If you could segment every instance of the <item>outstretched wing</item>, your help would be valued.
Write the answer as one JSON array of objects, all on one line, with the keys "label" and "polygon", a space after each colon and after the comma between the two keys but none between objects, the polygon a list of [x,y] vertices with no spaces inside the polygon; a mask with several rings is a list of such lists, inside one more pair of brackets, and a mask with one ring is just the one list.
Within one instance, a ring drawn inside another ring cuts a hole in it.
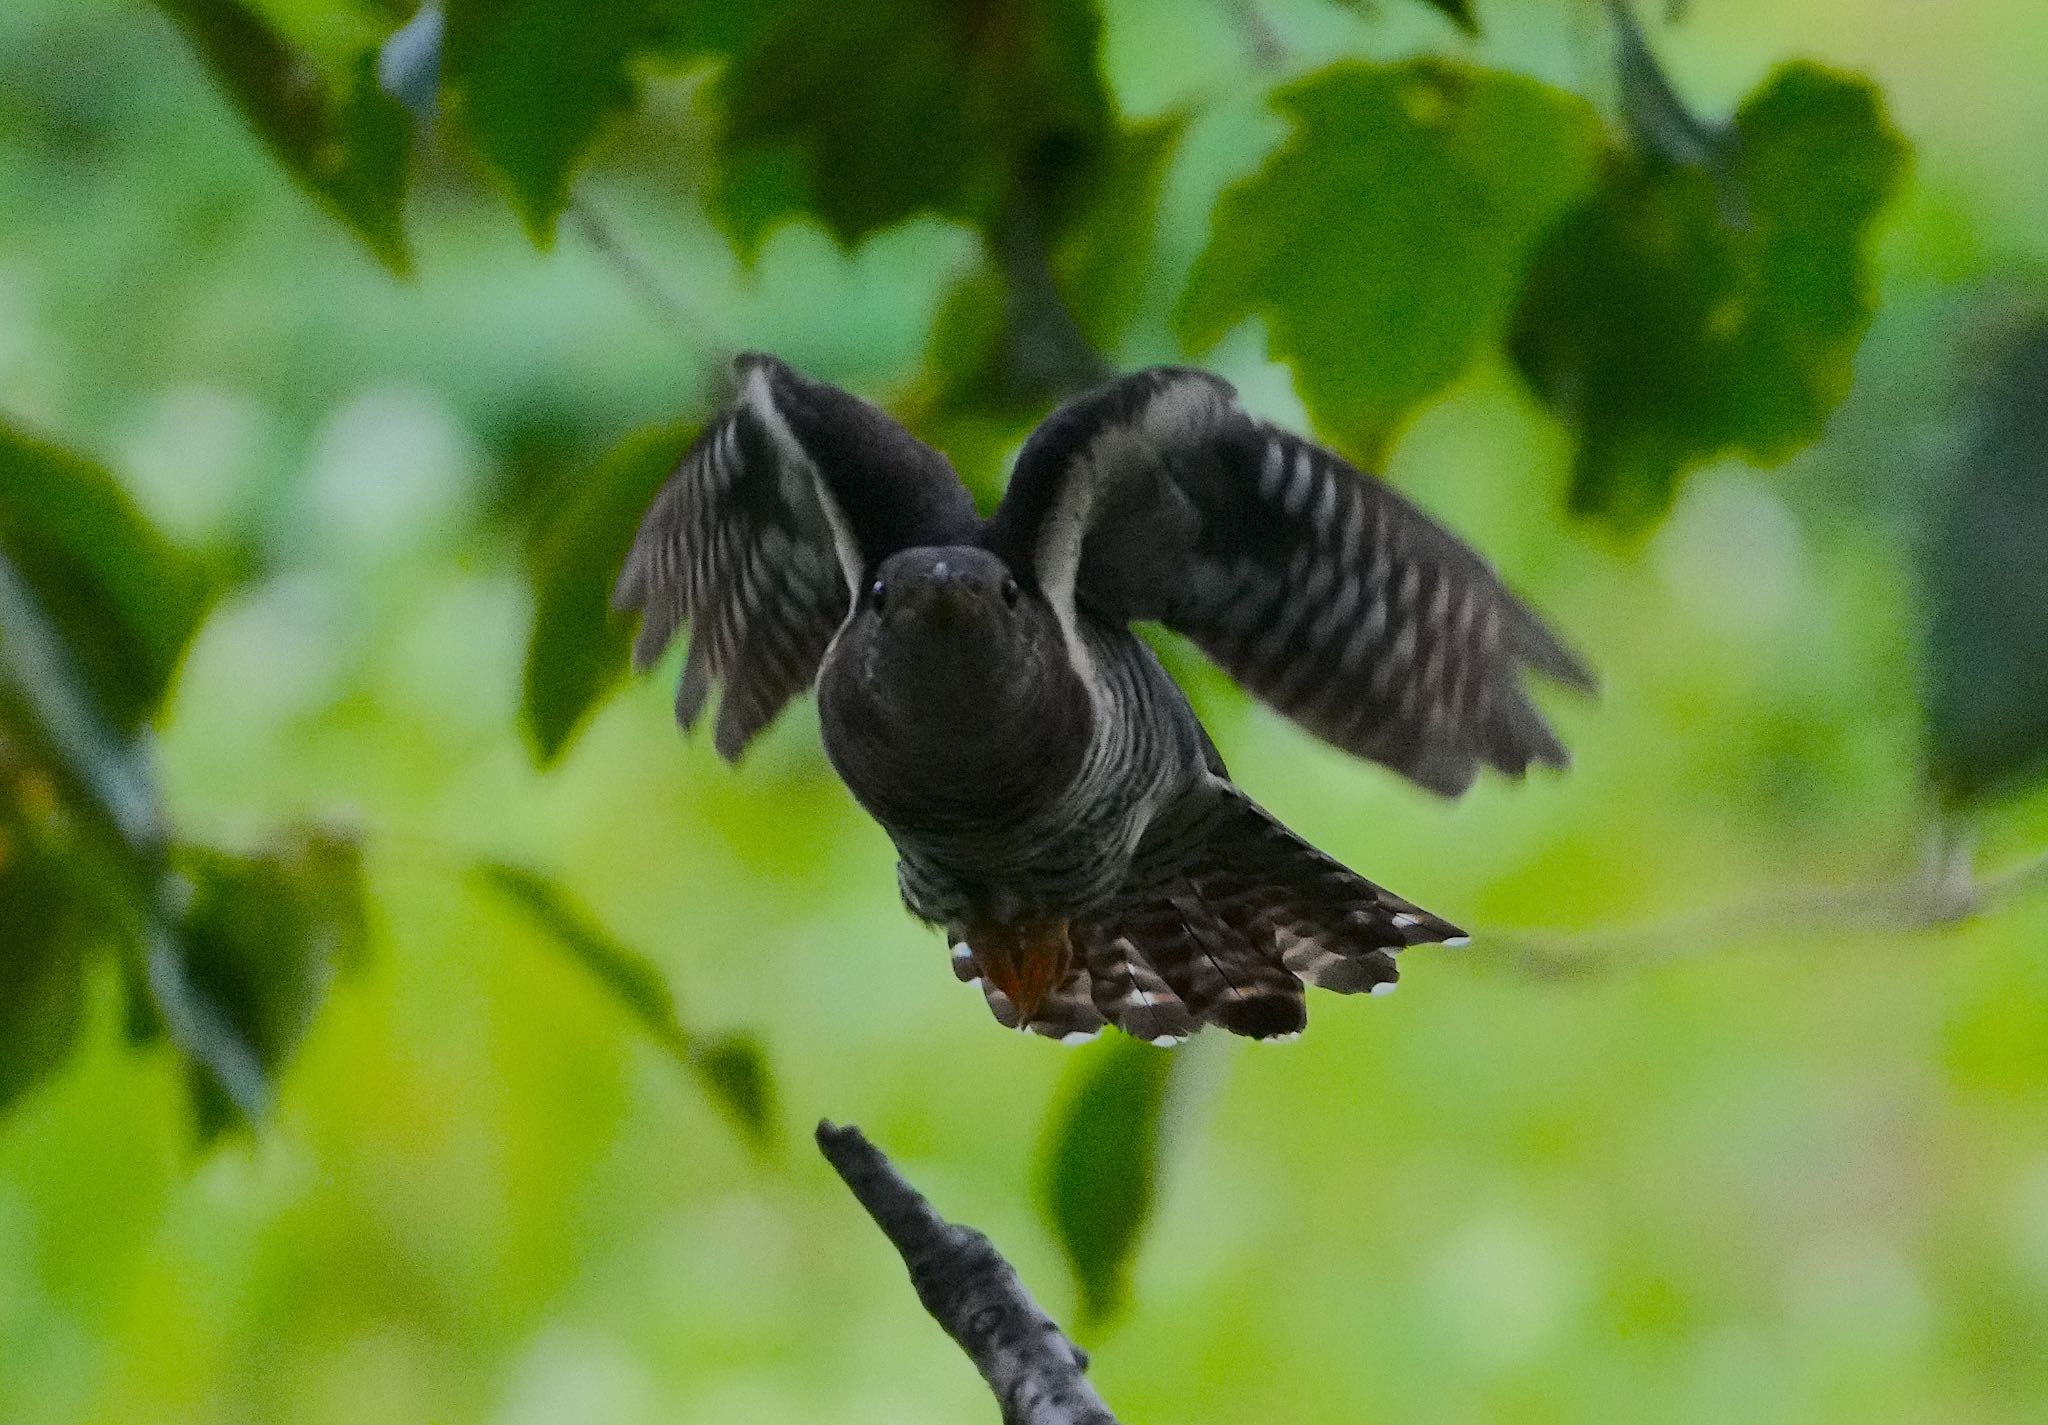
[{"label": "outstretched wing", "polygon": [[1564,766],[1569,756],[1527,696],[1521,673],[1529,667],[1589,692],[1593,677],[1476,553],[1381,482],[1323,448],[1244,413],[1230,384],[1205,372],[1157,367],[1116,381],[1061,408],[1028,441],[986,538],[1016,567],[1032,569],[1053,606],[1071,617],[1076,606],[1114,620],[1156,619],[1186,635],[1253,693],[1337,747],[1387,764],[1431,790],[1453,796],[1469,786],[1482,762],[1516,775],[1535,762]]},{"label": "outstretched wing", "polygon": [[715,731],[715,747],[729,761],[815,678],[820,661],[872,566],[910,545],[968,541],[979,524],[972,500],[945,459],[876,407],[831,385],[809,379],[773,357],[749,353],[734,362],[735,394],[717,419],[700,434],[645,516],[614,591],[614,606],[643,613],[634,662],[643,670],[656,661],[687,620],[693,636],[676,698],[676,717],[685,730],[694,725],[715,685],[724,685]]}]

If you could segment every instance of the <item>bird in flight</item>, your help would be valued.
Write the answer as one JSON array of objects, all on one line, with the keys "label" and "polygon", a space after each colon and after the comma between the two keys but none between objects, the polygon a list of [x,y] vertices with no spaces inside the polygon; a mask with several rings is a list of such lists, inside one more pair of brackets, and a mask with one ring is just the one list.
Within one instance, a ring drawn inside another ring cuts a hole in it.
[{"label": "bird in flight", "polygon": [[635,664],[651,666],[687,621],[692,633],[674,710],[688,730],[720,689],[714,745],[731,762],[795,695],[816,685],[824,747],[840,778],[896,844],[901,895],[913,915],[946,929],[959,977],[977,983],[1001,1023],[1072,1041],[1111,1025],[1152,1043],[1174,1043],[1208,1023],[1257,1039],[1296,1035],[1306,1025],[1305,983],[1345,993],[1392,989],[1404,946],[1464,941],[1457,927],[1369,882],[1296,836],[1236,786],[1188,701],[1130,625],[1153,620],[1182,633],[1251,692],[1323,739],[1449,797],[1465,790],[1484,763],[1511,775],[1569,759],[1522,686],[1525,668],[1591,692],[1591,674],[1474,552],[1387,486],[1305,439],[1246,414],[1228,382],[1198,370],[1158,367],[1115,380],[1060,407],[1024,443],[1000,507],[984,520],[948,461],[877,407],[763,354],[735,360],[733,398],[691,447],[645,517],[616,586],[615,605],[642,614]]}]

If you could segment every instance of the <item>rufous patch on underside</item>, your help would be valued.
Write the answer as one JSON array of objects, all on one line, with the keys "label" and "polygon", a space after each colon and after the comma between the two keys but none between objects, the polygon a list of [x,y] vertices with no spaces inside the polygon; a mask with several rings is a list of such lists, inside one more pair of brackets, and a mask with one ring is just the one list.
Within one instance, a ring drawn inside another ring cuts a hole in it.
[{"label": "rufous patch on underside", "polygon": [[980,975],[1000,991],[1016,1009],[1020,1023],[1029,1023],[1049,993],[1066,981],[1074,961],[1067,921],[1018,926],[1006,926],[984,922],[968,926],[964,937]]}]

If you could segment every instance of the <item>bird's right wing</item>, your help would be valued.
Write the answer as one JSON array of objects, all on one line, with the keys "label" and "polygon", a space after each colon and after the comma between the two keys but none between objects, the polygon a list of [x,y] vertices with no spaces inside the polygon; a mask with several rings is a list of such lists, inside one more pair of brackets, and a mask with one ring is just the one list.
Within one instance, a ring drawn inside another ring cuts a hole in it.
[{"label": "bird's right wing", "polygon": [[716,749],[730,762],[799,693],[809,687],[851,601],[877,563],[905,546],[968,541],[979,523],[971,498],[946,460],[878,408],[831,385],[809,379],[773,357],[749,354],[734,361],[735,393],[717,419],[700,434],[645,516],[617,583],[613,605],[643,614],[634,660],[643,671],[658,659],[686,621],[693,632],[676,700],[677,721],[687,730],[696,722],[715,684],[724,686],[715,731]]},{"label": "bird's right wing", "polygon": [[1476,552],[1392,490],[1321,446],[1246,414],[1227,381],[1200,371],[1157,367],[1118,380],[1062,406],[1027,442],[986,540],[1014,563],[1030,566],[1049,600],[1070,619],[1076,606],[1116,620],[1158,619],[1191,639],[1250,691],[1339,748],[1382,762],[1434,791],[1453,796],[1468,787],[1482,762],[1516,775],[1533,762],[1564,764],[1566,753],[1522,687],[1527,667],[1584,691],[1592,676]]}]

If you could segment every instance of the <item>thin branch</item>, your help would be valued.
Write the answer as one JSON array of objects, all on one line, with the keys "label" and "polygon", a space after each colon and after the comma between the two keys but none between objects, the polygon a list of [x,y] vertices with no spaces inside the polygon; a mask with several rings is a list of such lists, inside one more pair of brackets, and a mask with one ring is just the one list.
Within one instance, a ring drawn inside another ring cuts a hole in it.
[{"label": "thin branch", "polygon": [[1277,71],[1285,67],[1288,57],[1288,45],[1254,0],[1222,0],[1222,8],[1237,30],[1255,67],[1262,70]]},{"label": "thin branch", "polygon": [[980,1231],[946,1222],[856,1127],[820,1123],[816,1137],[821,1151],[903,1258],[922,1304],[974,1363],[1000,1403],[1004,1425],[1118,1425],[1085,1376],[1087,1357],[1031,1298],[1011,1266]]},{"label": "thin branch", "polygon": [[1483,936],[1466,958],[1480,967],[1518,971],[1542,978],[1568,979],[1682,960],[1762,937],[1820,939],[1859,935],[1903,936],[1943,930],[2004,909],[2032,893],[2048,889],[2048,850],[1994,875],[1980,877],[1973,868],[1970,838],[1943,828],[1932,837],[1922,865],[1902,877],[1855,886],[1791,891],[1621,929],[1586,932],[1510,932]]},{"label": "thin branch", "polygon": [[[572,191],[567,212],[585,239],[628,288],[635,292],[652,316],[688,344],[720,350],[732,346],[729,333],[674,289],[636,248],[610,216],[583,191]],[[723,354],[715,364],[723,365]]]}]

